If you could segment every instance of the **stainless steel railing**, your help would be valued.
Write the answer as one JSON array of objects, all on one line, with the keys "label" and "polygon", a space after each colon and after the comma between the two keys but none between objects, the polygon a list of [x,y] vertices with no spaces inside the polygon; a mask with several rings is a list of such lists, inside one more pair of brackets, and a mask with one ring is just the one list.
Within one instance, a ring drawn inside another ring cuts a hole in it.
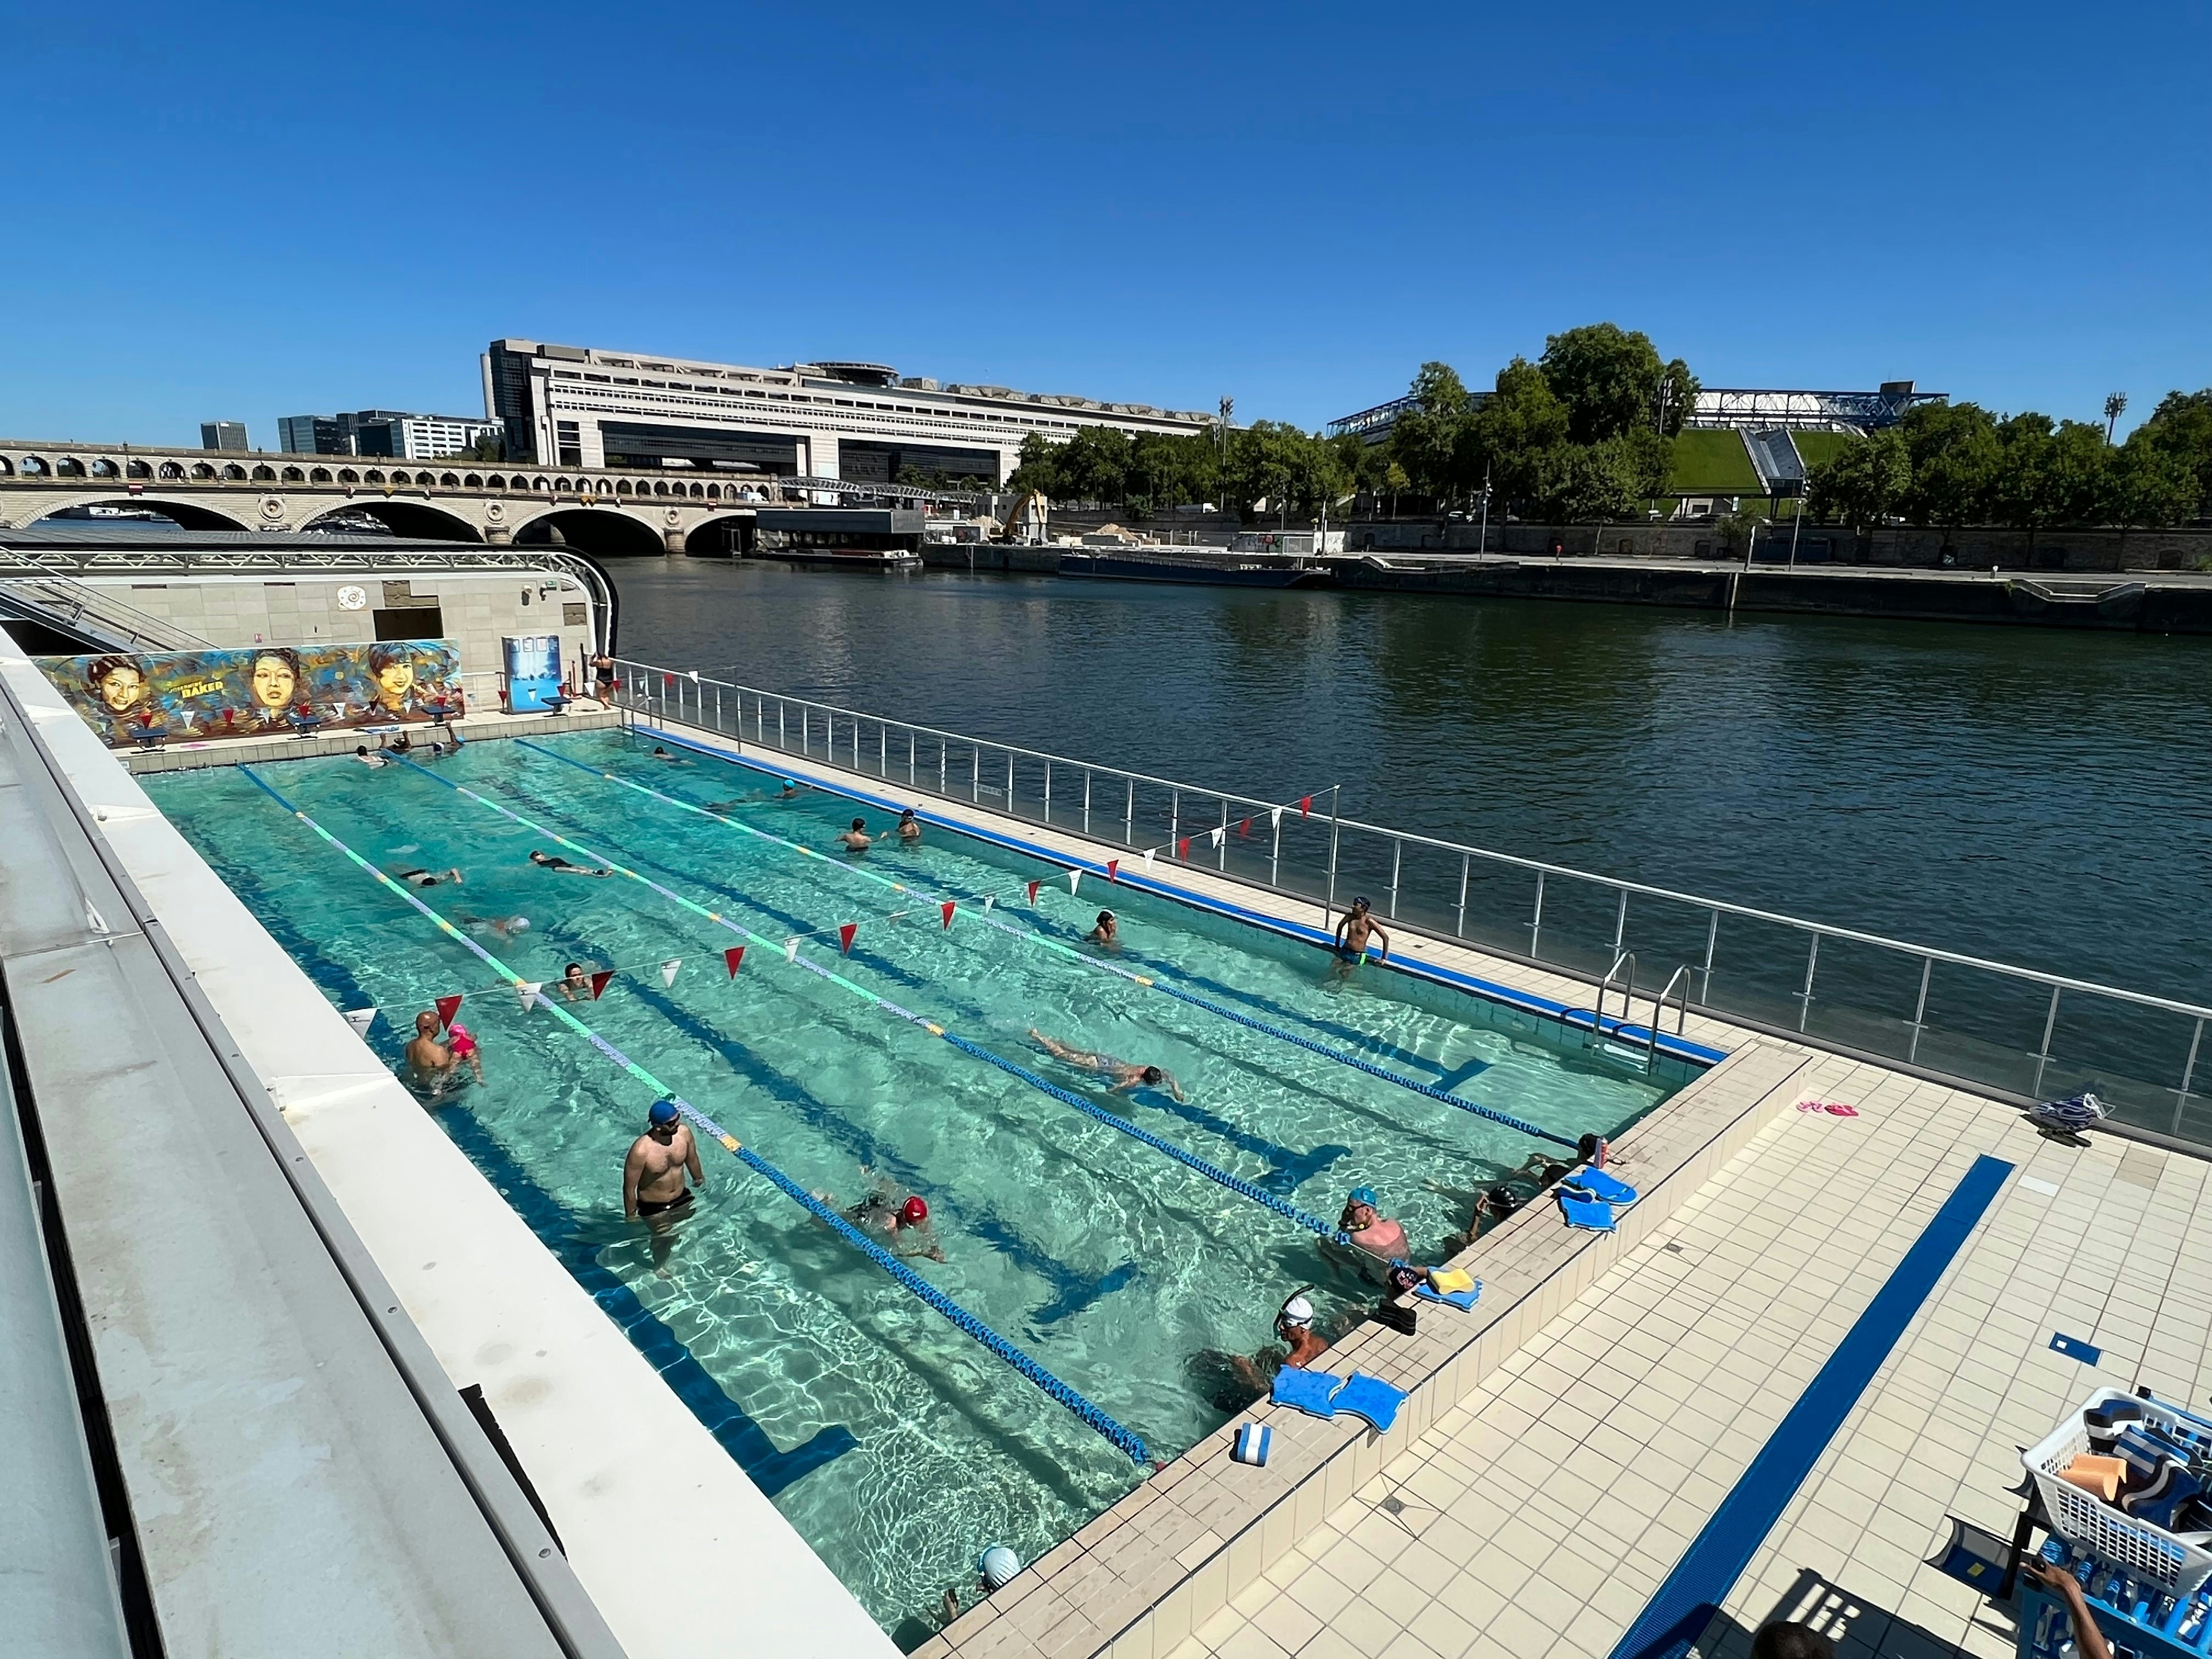
[{"label": "stainless steel railing", "polygon": [[684,720],[770,750],[799,756],[1171,859],[1187,839],[1188,860],[1334,911],[1340,894],[1381,891],[1383,920],[1602,984],[1626,951],[1685,964],[1660,996],[1733,1023],[1794,1036],[2023,1102],[2096,1087],[2123,1123],[2163,1138],[2212,1146],[2212,1098],[2194,1086],[2210,1007],[1358,821],[1341,815],[1330,790],[1315,789],[1314,810],[1304,816],[1250,797],[626,659],[618,664],[623,700],[638,716]]}]

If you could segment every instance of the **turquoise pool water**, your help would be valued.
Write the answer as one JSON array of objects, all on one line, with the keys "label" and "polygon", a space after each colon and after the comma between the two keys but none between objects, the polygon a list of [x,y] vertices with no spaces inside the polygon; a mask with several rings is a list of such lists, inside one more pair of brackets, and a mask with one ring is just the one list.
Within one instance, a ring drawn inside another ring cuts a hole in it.
[{"label": "turquoise pool water", "polygon": [[[495,974],[230,769],[149,777],[151,794],[337,1004],[383,1009],[370,1041],[395,1062],[414,1011],[459,990],[487,1073],[438,1104],[447,1131],[668,1377],[871,1613],[909,1644],[989,1543],[1032,1559],[1128,1491],[1142,1474],[1127,1456],[905,1291],[803,1208],[708,1143],[704,1201],[676,1229],[667,1277],[657,1276],[647,1234],[622,1219],[620,1167],[653,1096],[542,1009],[527,1013]],[[805,1187],[853,1202],[878,1174],[927,1198],[945,1261],[914,1261],[923,1276],[1170,1458],[1217,1426],[1238,1400],[1218,1355],[1259,1351],[1283,1297],[1311,1285],[1327,1323],[1374,1299],[1289,1220],[757,945],[732,980],[720,955],[736,937],[635,881],[550,872],[527,861],[533,846],[580,857],[415,771],[328,759],[258,768],[269,782],[373,864],[462,869],[466,880],[418,895],[528,979],[556,981],[568,961],[618,970],[602,1000],[575,1006],[587,1024]],[[1108,901],[1122,918],[1121,963],[1564,1134],[1617,1131],[1676,1085],[1559,1044],[1539,1019],[1370,968],[1340,988],[1321,952],[1194,908],[1087,879],[1075,896],[1052,865],[933,827],[919,848],[878,842],[865,865],[916,888],[911,896],[629,790],[522,743],[481,742],[435,771],[775,940],[805,933],[805,956],[1330,1222],[1352,1185],[1373,1185],[1425,1255],[1467,1219],[1462,1193],[1519,1164],[1540,1142],[984,925],[980,898],[997,895],[994,919],[1073,945]],[[588,733],[549,747],[823,851],[856,810],[883,830],[888,817],[831,794],[772,801],[768,775],[703,755],[660,763],[622,733]],[[1108,1095],[1097,1077],[1050,1060],[1025,1035],[1032,1024],[1073,1043],[1169,1067],[1189,1095]],[[519,915],[532,927],[503,939],[490,924]],[[850,955],[839,956],[836,927],[859,924]],[[948,932],[934,896],[963,902]]]}]

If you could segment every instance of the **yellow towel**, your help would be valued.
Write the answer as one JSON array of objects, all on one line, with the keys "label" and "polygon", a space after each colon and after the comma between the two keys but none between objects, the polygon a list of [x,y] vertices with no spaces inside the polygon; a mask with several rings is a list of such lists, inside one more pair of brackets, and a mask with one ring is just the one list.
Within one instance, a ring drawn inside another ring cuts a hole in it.
[{"label": "yellow towel", "polygon": [[1428,1279],[1431,1287],[1439,1292],[1463,1291],[1472,1289],[1475,1282],[1471,1274],[1462,1269],[1430,1269]]}]

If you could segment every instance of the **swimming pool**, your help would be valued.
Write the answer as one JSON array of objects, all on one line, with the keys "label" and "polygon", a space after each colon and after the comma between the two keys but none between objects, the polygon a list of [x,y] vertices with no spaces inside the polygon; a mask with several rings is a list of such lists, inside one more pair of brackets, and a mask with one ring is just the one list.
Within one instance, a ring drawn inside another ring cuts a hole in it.
[{"label": "swimming pool", "polygon": [[[604,996],[570,1012],[807,1189],[856,1200],[875,1172],[927,1198],[946,1261],[909,1265],[1167,1459],[1210,1431],[1237,1402],[1218,1354],[1256,1352],[1283,1297],[1310,1284],[1328,1319],[1373,1302],[1294,1221],[988,1060],[993,1054],[1114,1112],[1285,1206],[1334,1222],[1346,1188],[1373,1185],[1425,1257],[1467,1218],[1462,1193],[1519,1164],[1544,1143],[1076,957],[1100,902],[1114,903],[1126,940],[1115,963],[1243,1016],[1566,1135],[1615,1130],[1653,1108],[1675,1083],[1587,1056],[1536,1018],[1370,968],[1339,989],[1319,951],[1173,901],[1088,881],[1076,896],[1045,861],[933,826],[915,848],[880,842],[856,867],[781,844],[824,850],[856,809],[834,794],[775,801],[771,775],[699,754],[654,761],[638,740],[610,732],[540,743],[480,742],[428,771],[313,760],[253,769],[289,800],[373,865],[463,870],[466,881],[416,895],[524,977],[552,984],[569,961],[617,971]],[[802,1206],[708,1143],[706,1197],[676,1230],[667,1278],[621,1209],[620,1165],[654,1092],[542,1008],[529,1012],[497,973],[319,837],[235,768],[147,778],[149,793],[335,1003],[383,1009],[369,1040],[395,1062],[414,1011],[456,991],[484,1051],[487,1081],[450,1094],[437,1114],[449,1133],[667,1377],[873,1615],[909,1644],[989,1543],[1032,1559],[1131,1489],[1143,1472],[1106,1439],[917,1299]],[[1046,1057],[1025,1035],[1032,1025],[1076,1044],[1168,1067],[1189,1096],[1107,1094],[1100,1078]],[[555,831],[654,882],[551,872],[527,860]],[[621,786],[602,770],[721,811],[757,836]],[[878,997],[968,1042],[964,1049],[877,1006]],[[754,934],[733,976],[722,951],[741,940],[707,911]],[[791,936],[842,985],[783,957]]]}]

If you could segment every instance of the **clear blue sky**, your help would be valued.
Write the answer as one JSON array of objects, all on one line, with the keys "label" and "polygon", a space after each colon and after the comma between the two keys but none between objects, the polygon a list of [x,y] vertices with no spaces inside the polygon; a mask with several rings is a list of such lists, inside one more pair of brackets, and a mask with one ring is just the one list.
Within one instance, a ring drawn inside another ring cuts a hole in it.
[{"label": "clear blue sky", "polygon": [[201,418],[242,418],[273,449],[278,414],[377,406],[476,412],[483,343],[503,334],[760,364],[823,356],[878,359],[908,373],[1209,409],[1315,424],[1401,392],[1420,361],[1442,357],[1477,383],[1559,328],[1604,319],[1644,330],[1709,383],[1856,387],[1899,376],[1998,407],[2095,419],[2107,391],[2127,391],[2132,423],[2167,389],[2212,384],[2208,114],[2212,12],[2163,0],[2107,10],[2038,3],[1485,6],[113,6],[69,15],[11,3],[0,14],[10,73],[0,123],[10,184],[0,253],[0,434],[191,444]]}]

